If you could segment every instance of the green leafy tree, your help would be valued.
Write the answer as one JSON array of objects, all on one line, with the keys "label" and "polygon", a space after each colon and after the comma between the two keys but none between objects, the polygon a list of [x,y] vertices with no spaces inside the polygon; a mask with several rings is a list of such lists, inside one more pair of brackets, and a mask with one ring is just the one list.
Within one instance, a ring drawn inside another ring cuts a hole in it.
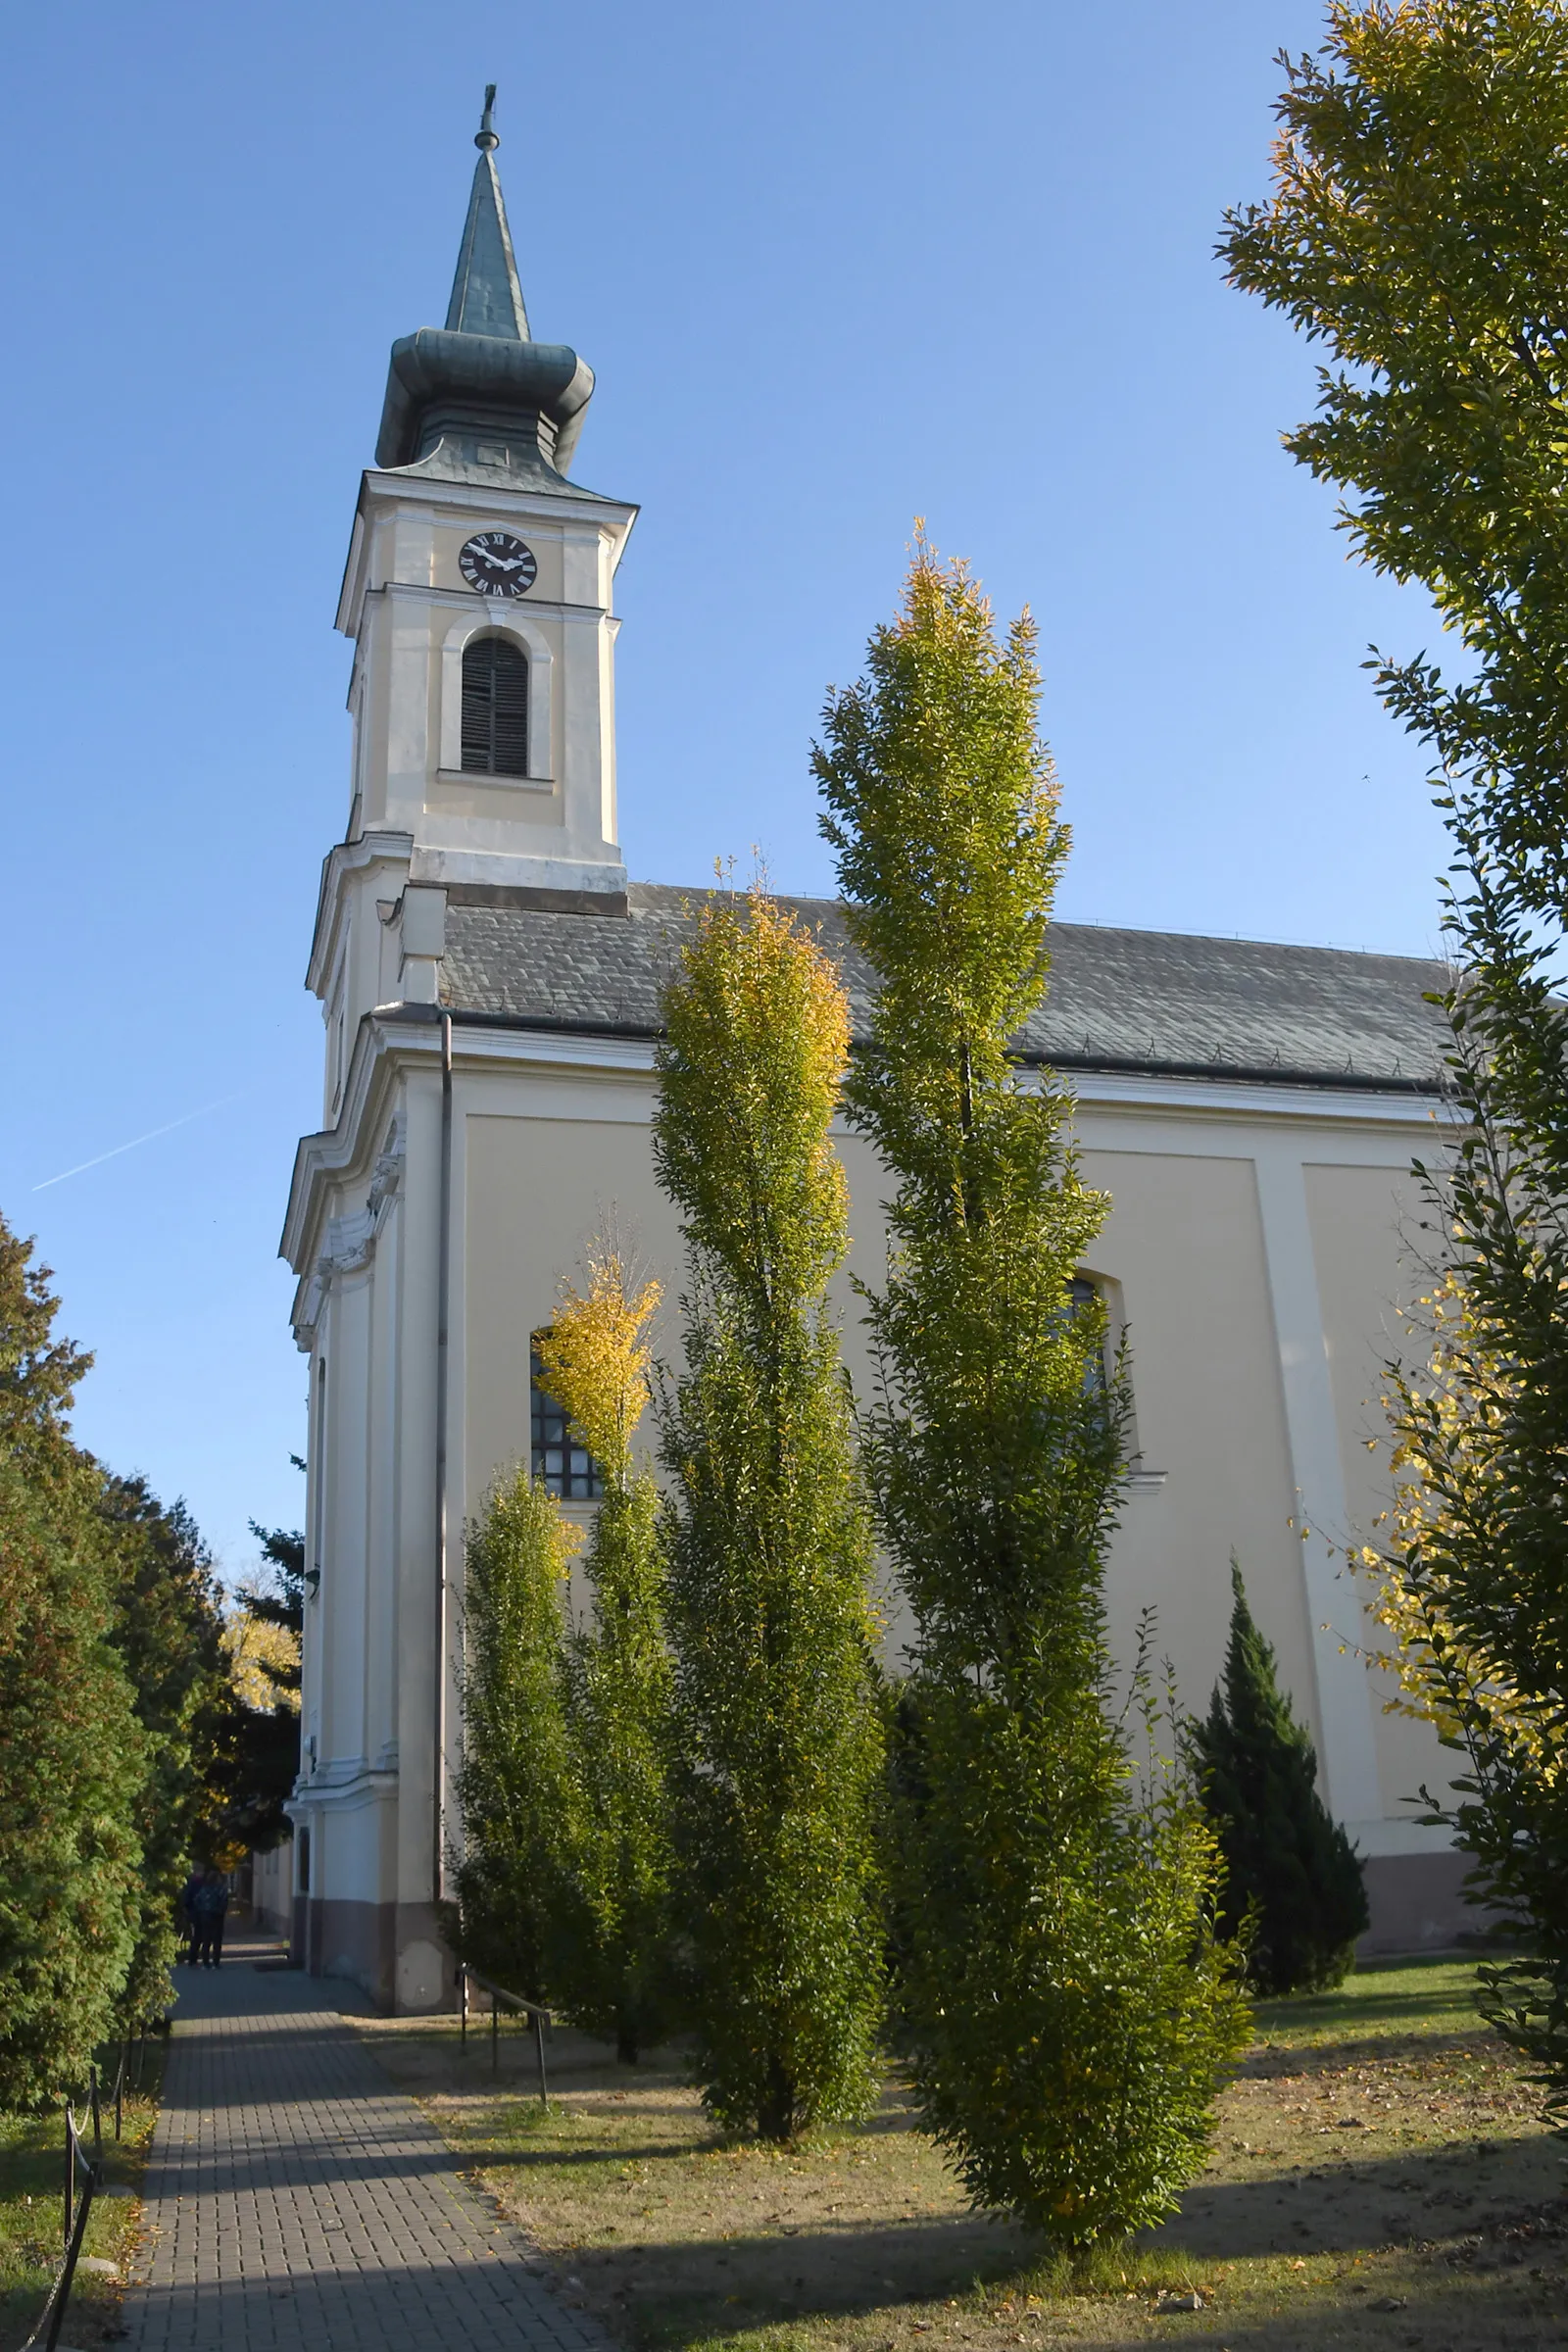
[{"label": "green leafy tree", "polygon": [[227,1685],[222,1645],[222,1625],[211,1556],[183,1501],[165,1507],[142,1479],[107,1476],[97,1498],[97,1516],[104,1535],[114,1607],[111,1637],[123,1661],[142,1734],[143,1776],[135,1818],[141,1847],[138,1939],[122,1996],[124,2016],[137,2022],[163,2013],[172,2001],[177,1901],[192,1852],[202,1844],[214,1810],[213,1793]]},{"label": "green leafy tree", "polygon": [[259,1671],[279,1698],[291,1702],[297,1716],[302,1681],[301,1653],[306,1594],[306,1545],[303,1531],[280,1528],[267,1529],[252,1520],[249,1531],[257,1540],[265,1565],[265,1581],[255,1581],[241,1589],[240,1599],[245,1616],[254,1624],[273,1629],[284,1641],[259,1656]]},{"label": "green leafy tree", "polygon": [[140,1853],[134,1816],[145,1770],[144,1745],[123,1665],[109,1640],[115,1609],[94,1509],[96,1467],[70,1441],[68,1416],[74,1390],[91,1359],[56,1334],[47,1270],[31,1264],[31,1248],[0,1221],[0,1587],[6,1598],[0,1617],[0,2108],[36,2109],[83,2082],[94,2046],[111,2032],[136,1942]]},{"label": "green leafy tree", "polygon": [[567,1293],[537,1344],[545,1382],[599,1464],[604,1488],[582,1564],[593,1615],[568,1637],[561,1668],[574,1832],[568,1862],[569,1898],[556,1923],[551,1970],[558,2004],[585,2030],[613,2038],[620,2058],[629,2063],[666,2034],[671,2020],[670,1899],[671,1862],[667,1788],[672,1693],[671,1660],[664,1629],[664,1564],[657,1482],[634,1455],[633,1439],[648,1397],[649,1355],[643,1333],[661,1298],[657,1281],[634,1288],[619,1250],[603,1245],[590,1253],[587,1290]]},{"label": "green leafy tree", "polygon": [[1308,1732],[1295,1718],[1290,1697],[1278,1688],[1276,1654],[1251,1618],[1240,1566],[1232,1556],[1233,1608],[1223,1687],[1216,1684],[1207,1720],[1193,1718],[1188,1732],[1225,1865],[1221,1916],[1226,1934],[1246,1936],[1250,1977],[1257,1991],[1270,1996],[1327,1989],[1342,1983],[1352,1963],[1356,1941],[1370,1924],[1360,1861],[1345,1830],[1330,1816],[1316,1789],[1317,1759]]},{"label": "green leafy tree", "polygon": [[455,1785],[464,1838],[455,1872],[457,1899],[447,1927],[461,1958],[528,1999],[550,1998],[549,1962],[554,1927],[571,1896],[564,1859],[574,1840],[572,1784],[561,1682],[565,1584],[577,1539],[545,1490],[521,1467],[495,1485],[466,1544],[463,1756]]},{"label": "green leafy tree", "polygon": [[239,1589],[227,1642],[228,1686],[217,1733],[213,1804],[201,1842],[207,1854],[222,1861],[245,1850],[268,1851],[292,1834],[285,1806],[299,1775],[301,1729],[301,1657],[306,1589],[306,1548],[303,1532],[249,1523],[266,1564],[262,1574]]},{"label": "green leafy tree", "polygon": [[915,2078],[928,2123],[979,2202],[1011,2209],[1069,2247],[1155,2220],[1203,2160],[1213,2093],[1245,2030],[1245,2001],[1210,1925],[1215,1844],[1182,1761],[1159,1752],[1159,1707],[1141,1662],[1132,1699],[1151,1740],[1140,1766],[1112,1701],[1102,1598],[1104,1551],[1115,1522],[1127,1408],[1122,1366],[1105,1367],[1106,1322],[1098,1302],[1072,1312],[1072,1283],[1106,1214],[1106,1199],[1083,1186],[1069,1133],[1071,1102],[1049,1074],[1018,1071],[1008,1042],[1045,994],[1052,894],[1067,848],[1051,761],[1037,736],[1033,629],[1025,614],[999,646],[987,605],[961,565],[943,566],[920,541],[898,620],[872,635],[864,679],[829,700],[816,762],[852,933],[877,975],[869,1034],[847,1089],[851,1113],[894,1178],[888,1278],[866,1305],[883,1386],[862,1432],[880,1524],[918,1626],[905,1746],[900,1944]]},{"label": "green leafy tree", "polygon": [[850,1407],[826,1288],[847,1248],[846,1188],[828,1134],[848,1051],[844,990],[818,948],[758,890],[746,900],[711,899],[664,995],[654,1144],[659,1179],[680,1209],[689,1261],[684,1368],[665,1398],[662,1454],[669,1473],[670,1624],[676,1657],[676,1831],[694,1970],[699,2077],[708,2108],[727,2127],[785,2141],[818,2121],[858,2113],[871,2097],[883,1978],[876,1814],[884,1743],[868,1599],[869,1533],[856,1474]]},{"label": "green leafy tree", "polygon": [[1568,16],[1557,0],[1412,0],[1397,9],[1332,5],[1321,54],[1289,60],[1270,200],[1230,214],[1222,249],[1232,276],[1326,346],[1317,415],[1286,438],[1293,456],[1347,493],[1340,519],[1358,554],[1381,572],[1425,586],[1465,652],[1462,675],[1447,679],[1427,659],[1374,661],[1386,706],[1434,752],[1433,781],[1455,846],[1447,918],[1456,970],[1447,998],[1457,1139],[1448,1162],[1427,1170],[1434,1230],[1451,1237],[1451,1262],[1438,1266],[1422,1341],[1428,1360],[1390,1370],[1398,1498],[1389,1538],[1371,1556],[1406,1694],[1460,1753],[1455,1788],[1432,1800],[1474,1859],[1473,1888],[1514,1922],[1527,1948],[1484,1974],[1492,2022],[1542,2065],[1551,2105],[1568,2116],[1568,1529],[1560,1503],[1568,1437],[1568,1033],[1557,984],[1568,910]]}]

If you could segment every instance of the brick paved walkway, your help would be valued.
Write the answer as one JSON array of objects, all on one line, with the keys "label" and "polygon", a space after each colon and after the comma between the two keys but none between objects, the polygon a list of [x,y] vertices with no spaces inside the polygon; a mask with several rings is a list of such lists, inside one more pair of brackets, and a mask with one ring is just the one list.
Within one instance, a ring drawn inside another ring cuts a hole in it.
[{"label": "brick paved walkway", "polygon": [[561,2304],[530,2267],[525,2245],[482,2196],[459,2180],[443,2142],[357,2038],[343,2014],[358,2004],[348,1988],[281,1971],[261,1971],[237,1956],[217,1972],[178,1971],[180,1994],[146,2187],[149,2240],[123,2312],[133,2352],[412,2352],[438,2344],[474,2352],[602,2352],[605,2340],[590,2321]]}]

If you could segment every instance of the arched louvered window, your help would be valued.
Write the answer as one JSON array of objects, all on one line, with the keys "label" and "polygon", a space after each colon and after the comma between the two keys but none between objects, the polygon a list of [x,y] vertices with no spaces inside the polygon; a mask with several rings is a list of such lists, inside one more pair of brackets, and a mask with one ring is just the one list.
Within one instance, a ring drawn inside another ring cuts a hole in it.
[{"label": "arched louvered window", "polygon": [[463,650],[461,768],[466,772],[518,777],[527,776],[528,663],[524,651],[510,637],[488,634],[470,639]]}]

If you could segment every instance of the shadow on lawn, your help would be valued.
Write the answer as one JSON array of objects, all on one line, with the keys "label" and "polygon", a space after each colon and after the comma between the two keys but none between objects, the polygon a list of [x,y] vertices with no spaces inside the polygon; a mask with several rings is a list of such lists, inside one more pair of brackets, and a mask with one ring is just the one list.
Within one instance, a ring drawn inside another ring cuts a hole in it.
[{"label": "shadow on lawn", "polygon": [[1265,2042],[1250,2049],[1236,2070],[1236,2080],[1274,2080],[1337,2074],[1351,2068],[1387,2064],[1405,2066],[1466,2054],[1499,2055],[1486,2028],[1476,2021],[1465,2031],[1444,2034],[1364,2035],[1336,2041],[1293,2042]]},{"label": "shadow on lawn", "polygon": [[628,2163],[663,2159],[682,2159],[727,2145],[722,2140],[659,2142],[638,2140],[624,2145],[573,2148],[554,2144],[521,2145],[511,2134],[502,2145],[487,2144],[485,2132],[466,2131],[457,2149],[465,2165],[500,2175],[562,2170],[582,2172],[598,2168],[619,2175]]},{"label": "shadow on lawn", "polygon": [[960,2212],[937,2221],[803,2227],[793,2234],[759,2233],[719,2240],[644,2241],[623,2246],[579,2247],[570,2256],[571,2272],[601,2310],[632,2318],[640,2340],[674,2344],[769,2323],[810,2316],[858,2314],[967,2293],[977,2280],[1009,2278],[1035,2258],[1034,2242],[1017,2227]]},{"label": "shadow on lawn", "polygon": [[[758,2235],[715,2245],[647,2243],[618,2249],[579,2248],[570,2257],[571,2278],[615,2331],[645,2346],[678,2349],[801,2321],[855,2323],[878,2315],[895,2329],[935,2316],[938,2337],[972,2338],[977,2329],[995,2329],[995,2342],[1037,2340],[1011,2334],[1016,2321],[975,2309],[976,2287],[1054,2294],[1039,2276],[1039,2243],[1012,2227],[960,2216],[902,2226],[807,2230],[782,2244]],[[1284,2321],[1213,2313],[1214,2335],[1185,2323],[1181,2342],[1203,2343],[1330,2346],[1362,2340],[1349,2324],[1365,2313],[1373,2340],[1438,2346],[1454,2340],[1444,2327],[1457,2324],[1460,2344],[1558,2345],[1568,2341],[1561,2329],[1561,2239],[1537,2233],[1527,2247],[1506,2244],[1500,2234],[1438,2250],[1416,2272],[1404,2264],[1398,2283],[1400,2305],[1425,2324],[1419,2336],[1388,2331],[1386,2278],[1335,2292],[1327,2304],[1282,2287],[1291,2307]],[[1128,2283],[1150,2296],[1159,2280],[1186,2274],[1203,2278],[1217,2248],[1160,2234],[1126,2253]],[[1246,2213],[1244,2189],[1228,2199],[1222,2250],[1299,2252],[1299,2241],[1271,2228],[1272,2212]],[[1549,2294],[1557,2319],[1552,2333],[1488,2332],[1483,2304],[1500,2320],[1522,2316],[1524,2303]],[[1539,2278],[1526,2264],[1549,2266]],[[1149,2340],[1141,2324],[1133,2340]]]},{"label": "shadow on lawn", "polygon": [[[566,2116],[587,2116],[601,2125],[624,2097],[628,2102],[621,2115],[633,2128],[671,2114],[692,2123],[690,2098],[665,2104],[657,2095],[662,2088],[685,2088],[681,2077],[672,2073],[637,2079],[630,2091],[605,2092],[579,2070],[560,2073],[552,2085],[558,2108],[547,2114],[530,2102],[516,2101],[476,2125],[463,2126],[464,2162],[499,2173],[602,2168],[618,2174],[629,2162],[697,2158],[726,2151],[757,2154],[762,2145],[748,2134],[730,2134],[699,2114],[690,2134],[663,2140],[641,2137],[635,2129],[596,2146],[573,2147],[557,2137],[564,2101]],[[876,2110],[853,2128],[823,2135],[829,2145],[840,2139],[858,2141],[919,2129],[918,2111],[908,2093],[895,2086],[884,2090]]]},{"label": "shadow on lawn", "polygon": [[1366,2253],[1382,2248],[1437,2241],[1494,2228],[1522,2212],[1539,2213],[1561,2185],[1560,2165],[1542,2160],[1547,2143],[1535,2136],[1488,2143],[1493,2152],[1482,2156],[1470,2148],[1411,2151],[1244,2181],[1198,2182],[1186,2193],[1179,2213],[1144,2242],[1183,2247],[1209,2260],[1330,2252]]},{"label": "shadow on lawn", "polygon": [[[858,2318],[969,2297],[977,2284],[1026,2283],[1042,2258],[1038,2240],[1014,2225],[960,2212],[946,2217],[883,2223],[811,2224],[787,2233],[762,2230],[719,2240],[643,2240],[578,2247],[561,2261],[607,2321],[644,2345],[677,2347],[793,2321]],[[1540,2292],[1523,2275],[1525,2264],[1547,2262],[1555,2278],[1568,2235],[1568,2211],[1544,2206],[1538,2141],[1499,2148],[1488,2179],[1471,2187],[1448,2158],[1412,2155],[1328,2168],[1295,2185],[1272,2180],[1203,2185],[1191,2191],[1179,2216],[1127,2250],[1129,2282],[1192,2266],[1196,2275],[1230,2260],[1322,2254],[1428,2254],[1417,2284],[1400,2286],[1429,2310],[1461,2299],[1469,2316],[1478,2287]],[[1331,2344],[1344,2340],[1344,2303],[1337,2316],[1299,2309],[1284,2332],[1264,2330],[1270,2343]],[[1556,2343],[1568,2336],[1509,2337],[1508,2342]],[[1240,2338],[1233,2321],[1222,2333],[1233,2351]]]}]

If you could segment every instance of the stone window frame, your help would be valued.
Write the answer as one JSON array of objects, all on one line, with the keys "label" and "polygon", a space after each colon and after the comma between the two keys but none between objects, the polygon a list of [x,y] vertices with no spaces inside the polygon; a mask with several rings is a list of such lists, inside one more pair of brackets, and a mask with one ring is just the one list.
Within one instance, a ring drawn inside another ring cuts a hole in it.
[{"label": "stone window frame", "polygon": [[[466,784],[506,788],[510,783],[546,791],[553,787],[553,691],[555,662],[549,643],[538,624],[510,606],[500,610],[488,602],[483,609],[455,620],[446,633],[441,650],[438,769],[443,778]],[[463,654],[467,642],[480,635],[500,635],[514,640],[528,662],[528,775],[524,778],[486,776],[462,769],[462,714]]]}]

